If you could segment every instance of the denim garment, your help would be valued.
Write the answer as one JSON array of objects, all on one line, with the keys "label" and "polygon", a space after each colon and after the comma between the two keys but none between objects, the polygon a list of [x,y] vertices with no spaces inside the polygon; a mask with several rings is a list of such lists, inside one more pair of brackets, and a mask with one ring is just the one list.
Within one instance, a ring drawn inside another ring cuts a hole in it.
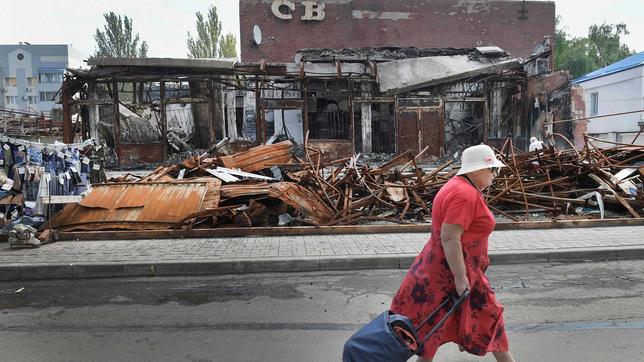
[{"label": "denim garment", "polygon": [[48,172],[54,172],[56,169],[56,158],[55,154],[48,155],[50,154],[46,153],[45,153],[44,157],[45,163],[45,171]]},{"label": "denim garment", "polygon": [[26,161],[26,153],[22,151],[20,151],[16,146],[12,147],[13,157],[14,163],[17,164],[22,163]]},{"label": "denim garment", "polygon": [[27,154],[28,160],[29,162],[39,164],[39,165],[43,163],[43,157],[42,152],[38,149],[32,146],[28,146],[30,147],[27,147]]}]

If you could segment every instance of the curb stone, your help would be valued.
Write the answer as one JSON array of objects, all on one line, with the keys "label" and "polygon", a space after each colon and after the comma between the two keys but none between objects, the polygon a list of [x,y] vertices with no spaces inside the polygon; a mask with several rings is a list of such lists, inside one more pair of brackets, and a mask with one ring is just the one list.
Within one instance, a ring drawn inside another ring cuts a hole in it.
[{"label": "curb stone", "polygon": [[[387,255],[361,255],[277,258],[246,258],[188,261],[119,262],[42,264],[23,264],[19,263],[0,265],[0,281],[51,279],[79,279],[129,277],[143,277],[189,275],[209,275],[288,272],[331,271],[376,269],[408,269],[417,254],[389,254]],[[492,265],[527,263],[552,263],[644,259],[644,246],[564,249],[558,250],[551,249],[516,251],[494,251],[489,254]]]}]

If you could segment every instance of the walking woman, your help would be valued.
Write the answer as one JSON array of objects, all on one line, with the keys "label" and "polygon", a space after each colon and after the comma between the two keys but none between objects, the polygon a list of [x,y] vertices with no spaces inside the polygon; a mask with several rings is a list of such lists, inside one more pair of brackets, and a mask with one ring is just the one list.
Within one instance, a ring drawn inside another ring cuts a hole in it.
[{"label": "walking woman", "polygon": [[[497,361],[510,362],[514,361],[509,349],[508,339],[504,328],[503,307],[496,299],[485,273],[489,263],[488,252],[488,238],[495,225],[494,218],[487,205],[481,191],[489,187],[498,171],[504,164],[496,158],[492,149],[486,145],[476,145],[468,148],[463,152],[461,170],[441,188],[434,199],[432,213],[432,233],[428,242],[414,261],[392,302],[391,311],[404,315],[417,324],[433,311],[454,289],[459,295],[469,288],[471,295],[461,307],[425,344],[419,362],[431,361],[440,345],[450,342],[458,343],[460,349],[479,356],[492,352]],[[418,332],[421,339],[429,332],[431,325],[426,325]]]}]

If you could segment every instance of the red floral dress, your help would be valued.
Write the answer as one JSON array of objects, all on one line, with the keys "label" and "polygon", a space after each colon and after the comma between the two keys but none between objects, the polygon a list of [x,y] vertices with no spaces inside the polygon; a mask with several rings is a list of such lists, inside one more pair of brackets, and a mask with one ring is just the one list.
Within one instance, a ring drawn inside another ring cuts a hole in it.
[{"label": "red floral dress", "polygon": [[[391,311],[409,317],[416,326],[437,307],[455,288],[453,276],[449,268],[441,242],[440,231],[443,223],[462,225],[464,231],[461,240],[471,294],[458,311],[449,318],[442,327],[429,338],[420,354],[423,358],[433,358],[439,346],[448,342],[453,342],[461,345],[470,353],[481,356],[493,351],[508,351],[509,347],[502,314],[504,309],[496,299],[485,273],[489,263],[488,252],[488,238],[495,225],[493,215],[489,210],[481,193],[465,177],[457,176],[449,180],[439,191],[434,200],[432,212],[432,234],[429,241],[413,263],[392,302]],[[423,339],[437,321],[446,313],[442,311],[419,331],[419,337]]]}]

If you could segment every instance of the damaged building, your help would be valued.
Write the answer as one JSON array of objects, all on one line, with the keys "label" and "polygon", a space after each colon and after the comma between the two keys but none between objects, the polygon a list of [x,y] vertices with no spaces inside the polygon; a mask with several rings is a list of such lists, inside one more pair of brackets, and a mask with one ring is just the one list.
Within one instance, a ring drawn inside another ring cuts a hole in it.
[{"label": "damaged building", "polygon": [[[549,123],[572,118],[576,114],[567,80],[561,85],[545,79],[553,64],[551,55],[555,19],[553,2],[533,1],[450,0],[437,2],[365,1],[356,0],[295,2],[286,0],[240,1],[241,63],[212,60],[146,59],[89,59],[90,71],[71,70],[67,95],[66,140],[94,138],[114,149],[115,160],[122,165],[164,161],[169,153],[204,150],[223,138],[243,137],[259,145],[277,136],[320,148],[328,158],[346,157],[356,153],[399,154],[407,149],[416,153],[426,148],[426,156],[434,159],[452,155],[469,145],[484,142],[497,146],[511,133],[518,148],[527,149],[527,140],[532,136],[544,139],[558,133],[571,140],[581,133],[582,125]],[[70,114],[80,114],[82,122],[69,121]],[[557,135],[552,142],[563,142]]]},{"label": "damaged building", "polygon": [[279,137],[320,149],[326,160],[349,157],[355,153],[370,154],[375,153],[394,154],[423,152],[424,159],[435,160],[450,156],[471,145],[483,142],[499,148],[508,135],[513,136],[515,146],[526,151],[530,137],[551,138],[554,145],[578,143],[583,131],[584,122],[559,122],[575,118],[574,101],[578,96],[565,73],[549,74],[551,48],[547,37],[526,60],[516,59],[498,47],[458,48],[411,48],[303,49],[296,53],[294,62],[234,62],[214,60],[183,59],[90,59],[91,70],[70,70],[63,93],[64,110],[80,114],[83,122],[64,122],[70,141],[77,137],[98,139],[113,149],[119,164],[162,163],[170,152],[204,150],[223,139],[243,137],[259,145]]}]

